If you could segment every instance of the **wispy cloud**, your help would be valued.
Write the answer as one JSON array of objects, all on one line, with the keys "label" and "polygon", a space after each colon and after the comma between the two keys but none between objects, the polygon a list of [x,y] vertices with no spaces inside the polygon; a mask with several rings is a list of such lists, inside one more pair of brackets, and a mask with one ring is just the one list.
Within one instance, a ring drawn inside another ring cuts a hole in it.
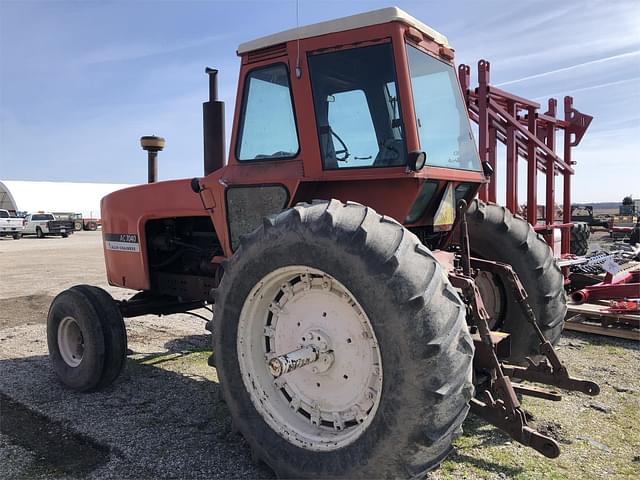
[{"label": "wispy cloud", "polygon": [[82,60],[86,65],[91,65],[114,62],[118,62],[142,59],[144,58],[178,52],[179,51],[202,47],[224,39],[231,35],[225,34],[218,34],[197,39],[167,44],[140,44],[136,45],[126,44],[118,44],[105,48],[89,52]]},{"label": "wispy cloud", "polygon": [[551,70],[544,72],[519,78],[496,84],[496,86],[503,86],[510,85],[557,74],[602,63],[608,62],[614,60],[636,56],[640,55],[640,50],[635,50],[635,51],[614,55],[576,64],[569,66]]},{"label": "wispy cloud", "polygon": [[640,76],[630,78],[626,79],[617,81],[613,81],[574,89],[563,90],[563,91],[551,93],[539,96],[534,98],[534,100],[544,99],[552,97],[570,94],[587,91],[629,83],[640,82]]}]

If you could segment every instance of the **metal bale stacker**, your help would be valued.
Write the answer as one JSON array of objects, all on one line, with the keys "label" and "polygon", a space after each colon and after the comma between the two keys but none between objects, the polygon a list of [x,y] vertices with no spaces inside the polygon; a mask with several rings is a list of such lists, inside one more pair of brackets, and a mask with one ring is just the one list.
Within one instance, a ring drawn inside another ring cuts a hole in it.
[{"label": "metal bale stacker", "polygon": [[[572,96],[564,96],[564,118],[557,118],[557,99],[549,98],[546,112],[540,113],[540,104],[505,91],[490,84],[490,62],[481,59],[478,63],[478,86],[472,90],[470,80],[470,66],[462,64],[458,68],[458,74],[470,117],[478,126],[478,144],[480,157],[492,167],[493,171],[490,181],[479,190],[479,196],[482,201],[497,203],[497,166],[498,140],[506,147],[505,163],[506,167],[506,207],[514,214],[520,213],[518,190],[518,165],[520,157],[527,162],[527,199],[525,216],[536,232],[542,233],[555,254],[554,229],[561,230],[560,257],[570,255],[571,219],[571,177],[574,173],[571,148],[578,146],[594,117],[582,113],[574,108]],[[555,175],[563,175],[562,210],[562,223],[555,223],[556,206]],[[538,200],[537,189],[539,172],[544,175],[546,192],[544,202],[544,218],[541,222],[537,217]],[[558,156],[556,143],[558,132],[563,136],[563,157]],[[535,163],[528,160],[535,157]]]},{"label": "metal bale stacker", "polygon": [[[574,109],[572,96],[564,96],[562,119],[558,117],[558,102],[554,97],[548,100],[546,112],[542,113],[540,104],[490,85],[490,62],[481,59],[478,63],[478,87],[471,88],[471,68],[467,65],[458,66],[458,74],[470,117],[478,126],[479,155],[494,170],[488,182],[479,189],[480,200],[497,203],[497,175],[498,141],[505,146],[506,207],[515,214],[522,213],[536,232],[541,233],[559,259],[571,297],[565,329],[636,340],[640,338],[640,319],[637,300],[640,296],[640,263],[631,262],[619,271],[586,278],[572,273],[569,267],[593,261],[574,257],[571,251],[572,214],[571,195],[573,168],[572,149],[580,143],[593,118]],[[518,165],[520,158],[527,162],[526,209],[521,213],[518,192]],[[562,175],[563,181],[561,222],[557,222],[555,175]],[[545,193],[543,204],[544,215],[540,218],[537,186],[539,173],[544,176]],[[561,230],[559,250],[554,240],[554,230]],[[557,135],[562,137],[562,157],[558,154]],[[535,157],[535,163],[528,160]]]}]

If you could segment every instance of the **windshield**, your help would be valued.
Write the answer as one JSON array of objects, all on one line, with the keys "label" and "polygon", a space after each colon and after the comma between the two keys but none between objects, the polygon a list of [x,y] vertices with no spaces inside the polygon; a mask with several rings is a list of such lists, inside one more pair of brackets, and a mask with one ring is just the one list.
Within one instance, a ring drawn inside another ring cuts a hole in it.
[{"label": "windshield", "polygon": [[453,67],[407,44],[407,52],[416,116],[416,125],[422,150],[426,153],[428,165],[441,167],[470,170],[480,170],[480,161],[469,122],[466,107],[463,102],[457,78]]},{"label": "windshield", "polygon": [[396,79],[392,48],[390,42],[371,46],[346,49],[328,53],[315,54],[309,57],[309,65],[318,133],[324,169],[332,169],[397,166],[406,165],[406,153],[399,101],[397,95]]}]

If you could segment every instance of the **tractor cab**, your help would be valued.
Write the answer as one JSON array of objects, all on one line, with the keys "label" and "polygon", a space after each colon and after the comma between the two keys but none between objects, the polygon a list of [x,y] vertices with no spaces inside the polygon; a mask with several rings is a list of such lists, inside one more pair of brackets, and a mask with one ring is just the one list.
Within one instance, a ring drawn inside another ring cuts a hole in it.
[{"label": "tractor cab", "polygon": [[[397,8],[380,10],[291,30],[240,45],[238,53],[242,60],[232,136],[227,166],[223,168],[224,158],[211,159],[206,147],[207,131],[219,128],[219,122],[213,120],[208,126],[205,103],[205,164],[212,165],[211,174],[200,181],[200,188],[213,190],[225,205],[226,223],[230,224],[229,254],[235,250],[240,236],[253,230],[265,215],[276,213],[300,201],[334,198],[362,203],[411,227],[434,248],[441,247],[455,220],[454,201],[463,198],[470,200],[485,180],[453,62],[453,52],[444,36]],[[252,221],[247,221],[247,211],[254,212]]]}]

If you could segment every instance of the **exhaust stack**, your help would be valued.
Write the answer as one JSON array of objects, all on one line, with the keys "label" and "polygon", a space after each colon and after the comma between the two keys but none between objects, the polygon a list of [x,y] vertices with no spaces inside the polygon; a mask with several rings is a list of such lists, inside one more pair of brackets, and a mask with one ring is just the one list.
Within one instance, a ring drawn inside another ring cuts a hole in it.
[{"label": "exhaust stack", "polygon": [[140,138],[141,148],[148,152],[148,183],[153,183],[157,181],[157,155],[159,151],[162,151],[166,143],[164,138],[155,136],[144,136]]},{"label": "exhaust stack", "polygon": [[207,67],[205,70],[209,77],[209,101],[203,103],[203,128],[204,150],[204,175],[207,175],[224,166],[225,162],[225,136],[224,113],[224,102],[218,100],[217,76],[218,70]]}]

